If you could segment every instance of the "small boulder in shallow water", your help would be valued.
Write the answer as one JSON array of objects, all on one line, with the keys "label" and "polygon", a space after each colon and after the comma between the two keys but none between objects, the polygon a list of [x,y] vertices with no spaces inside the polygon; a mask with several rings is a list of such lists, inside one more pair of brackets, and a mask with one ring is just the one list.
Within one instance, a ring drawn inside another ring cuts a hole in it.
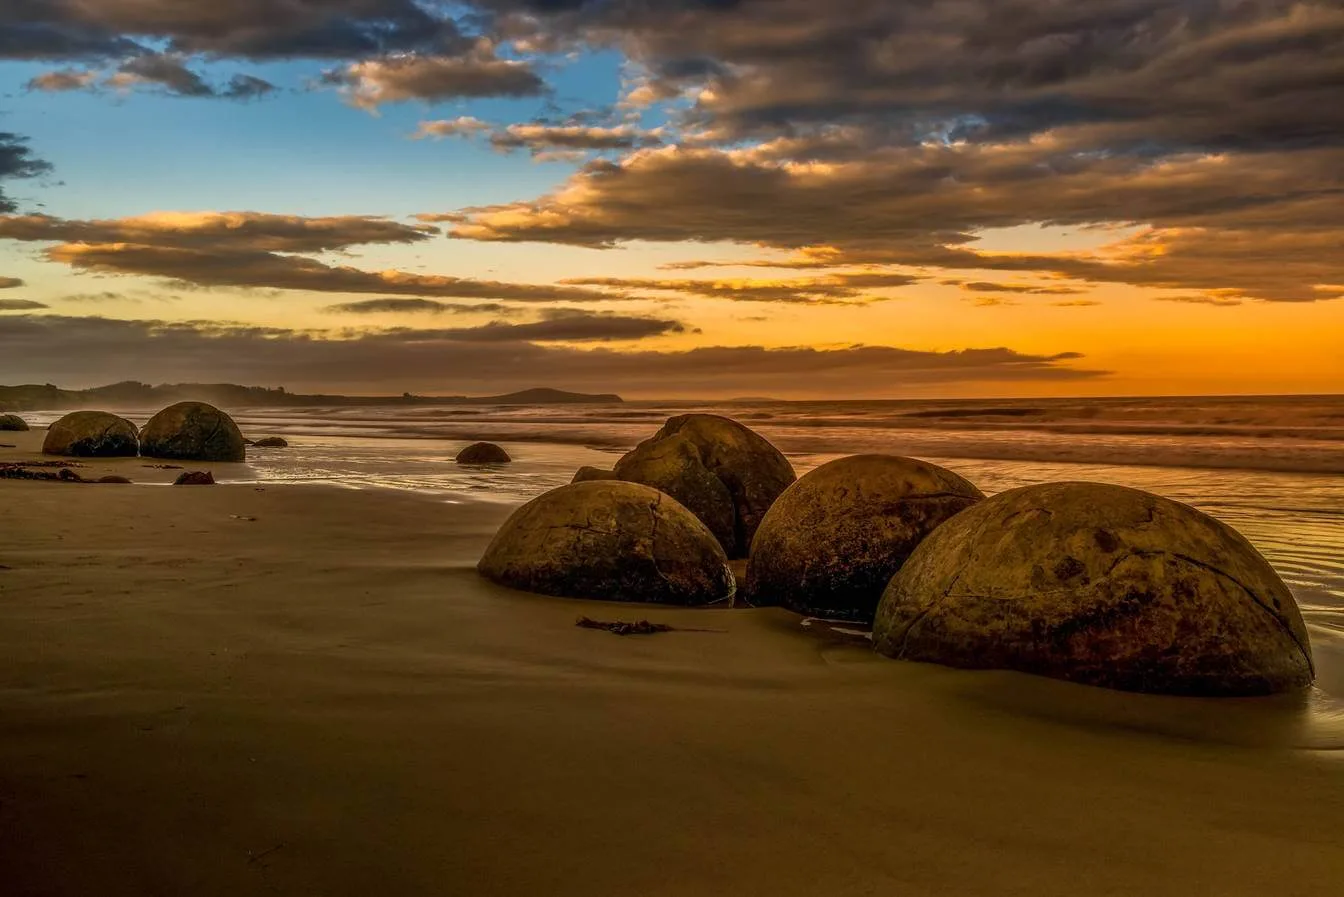
[{"label": "small boulder in shallow water", "polygon": [[13,432],[27,431],[31,428],[22,418],[17,415],[11,414],[0,414],[0,431]]},{"label": "small boulder in shallow water", "polygon": [[1245,696],[1287,691],[1311,684],[1314,673],[1307,631],[1290,590],[1253,546],[1230,527],[1186,505],[1137,490],[1094,483],[1055,483],[1009,490],[977,504],[942,524],[917,548],[883,594],[874,625],[875,649],[888,656],[969,668],[1009,669],[1122,690],[1183,695]]},{"label": "small boulder in shallow water", "polygon": [[211,472],[207,471],[187,471],[178,476],[173,485],[177,486],[192,485],[214,485],[215,481]]},{"label": "small boulder in shallow water", "polygon": [[456,457],[455,461],[459,464],[497,464],[510,463],[512,459],[504,449],[492,443],[484,442],[478,442],[463,449]]},{"label": "small boulder in shallow water", "polygon": [[117,475],[108,475],[99,478],[96,482],[102,484],[131,484],[132,482],[129,478]]},{"label": "small boulder in shallow water", "polygon": [[611,481],[573,484],[550,491],[518,509],[499,530],[477,567],[481,574],[492,581],[518,589],[563,597],[690,606],[711,604],[731,597],[736,587],[724,553],[714,536],[686,509],[664,493],[637,484]]},{"label": "small boulder in shallow water", "polygon": [[139,445],[135,425],[114,414],[96,411],[78,411],[64,416],[50,426],[44,440],[43,449],[44,454],[79,457],[132,457],[138,455]]},{"label": "small boulder in shallow water", "polygon": [[152,417],[140,433],[141,451],[144,456],[153,458],[196,461],[241,462],[245,459],[245,447],[242,435],[232,418],[220,409],[202,402],[180,402],[162,410]]},{"label": "small boulder in shallow water", "polygon": [[249,443],[258,448],[287,448],[289,445],[286,439],[279,437],[268,437]]},{"label": "small boulder in shallow water", "polygon": [[778,604],[808,615],[870,623],[886,586],[915,548],[941,523],[984,498],[980,490],[955,473],[925,461],[889,455],[870,454],[840,458],[811,471],[787,489],[770,508],[755,536],[747,569],[745,599],[753,605]]},{"label": "small boulder in shallow water", "polygon": [[740,423],[724,417],[705,414],[689,414],[672,418],[654,435],[619,460],[614,469],[618,479],[658,488],[684,505],[712,531],[730,558],[746,557],[759,524],[774,501],[797,477],[788,460],[768,441]]}]

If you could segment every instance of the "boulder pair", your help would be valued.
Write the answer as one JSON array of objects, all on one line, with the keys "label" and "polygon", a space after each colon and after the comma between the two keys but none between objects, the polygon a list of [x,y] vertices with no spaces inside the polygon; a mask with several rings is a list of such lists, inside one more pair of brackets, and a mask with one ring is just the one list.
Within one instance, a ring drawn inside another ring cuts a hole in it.
[{"label": "boulder pair", "polygon": [[198,402],[180,402],[155,414],[139,432],[133,423],[114,414],[97,411],[81,411],[68,414],[51,425],[44,441],[43,452],[47,454],[80,457],[132,457],[139,455],[152,458],[182,460],[236,462],[245,460],[245,447],[242,434],[230,416],[211,405]]}]

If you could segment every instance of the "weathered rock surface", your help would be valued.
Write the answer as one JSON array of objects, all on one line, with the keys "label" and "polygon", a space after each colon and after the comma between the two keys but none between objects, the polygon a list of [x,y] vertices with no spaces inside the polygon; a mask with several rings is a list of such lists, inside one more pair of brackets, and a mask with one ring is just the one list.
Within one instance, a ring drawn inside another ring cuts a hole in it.
[{"label": "weathered rock surface", "polygon": [[245,447],[241,432],[228,414],[209,404],[198,402],[180,402],[162,410],[152,417],[140,433],[141,451],[144,456],[153,458],[204,461],[239,462],[245,460]]},{"label": "weathered rock surface", "polygon": [[279,437],[266,437],[249,444],[259,448],[285,448],[290,447],[286,439]]},{"label": "weathered rock surface", "polygon": [[548,492],[520,508],[503,524],[478,565],[479,572],[490,580],[518,589],[564,597],[691,606],[710,604],[731,597],[736,587],[724,552],[711,533],[690,512],[668,496],[639,484],[612,481],[572,484]]},{"label": "weathered rock surface", "polygon": [[889,581],[924,538],[947,519],[984,498],[980,490],[955,473],[928,462],[896,456],[872,454],[838,459],[809,472],[786,490],[768,511],[753,540],[743,596],[753,605],[780,604],[803,614],[869,623]]},{"label": "weathered rock surface", "polygon": [[139,450],[136,428],[131,422],[110,413],[95,411],[78,411],[64,416],[50,426],[44,440],[43,449],[44,454],[80,457],[124,457],[137,455]]},{"label": "weathered rock surface", "polygon": [[736,421],[715,415],[691,414],[671,418],[658,432],[619,460],[614,471],[618,479],[647,485],[664,492],[689,508],[714,534],[730,557],[745,557],[759,524],[774,501],[797,477],[788,460],[765,439]]},{"label": "weathered rock surface", "polygon": [[583,466],[578,469],[573,478],[572,483],[616,480],[618,478],[612,470],[607,470],[590,466]]},{"label": "weathered rock surface", "polygon": [[510,463],[512,459],[504,449],[492,443],[484,442],[478,442],[463,449],[455,458],[457,464],[495,464]]},{"label": "weathered rock surface", "polygon": [[126,477],[118,475],[106,475],[100,478],[95,482],[102,484],[132,484],[132,481]]},{"label": "weathered rock surface", "polygon": [[215,485],[216,482],[211,472],[207,471],[190,471],[180,474],[172,484],[176,486],[193,485]]},{"label": "weathered rock surface", "polygon": [[24,431],[28,431],[30,428],[26,421],[17,415],[11,414],[0,414],[0,431],[15,432]]},{"label": "weathered rock surface", "polygon": [[873,632],[876,649],[889,656],[973,668],[1009,669],[1124,690],[1185,695],[1259,695],[1305,687],[1314,675],[1307,630],[1289,589],[1260,554],[1233,529],[1187,506],[1137,490],[1092,483],[1058,483],[1010,490],[971,507],[939,527],[915,551],[889,585],[878,608]]}]

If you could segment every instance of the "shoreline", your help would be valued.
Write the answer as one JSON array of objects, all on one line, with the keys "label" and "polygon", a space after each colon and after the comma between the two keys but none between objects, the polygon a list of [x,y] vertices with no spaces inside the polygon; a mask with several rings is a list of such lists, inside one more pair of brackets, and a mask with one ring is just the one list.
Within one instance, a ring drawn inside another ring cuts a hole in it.
[{"label": "shoreline", "polygon": [[[1332,834],[1344,802],[1344,726],[1314,697],[1217,701],[1122,694],[1011,673],[970,672],[884,659],[854,640],[807,631],[783,609],[680,609],[549,598],[504,590],[477,577],[474,562],[510,508],[489,503],[444,504],[410,492],[240,485],[195,489],[67,488],[65,484],[0,482],[0,865],[14,894],[648,894],[1129,894],[1326,895],[1344,875],[1344,847]],[[726,630],[623,638],[574,626],[579,615]]]}]

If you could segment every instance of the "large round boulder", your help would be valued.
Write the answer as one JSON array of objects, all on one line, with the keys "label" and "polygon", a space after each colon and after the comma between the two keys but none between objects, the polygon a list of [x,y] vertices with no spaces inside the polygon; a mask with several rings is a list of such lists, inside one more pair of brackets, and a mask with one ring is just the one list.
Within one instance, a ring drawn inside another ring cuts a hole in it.
[{"label": "large round boulder", "polygon": [[461,450],[455,459],[456,463],[469,465],[510,463],[512,459],[503,448],[493,443],[485,442],[478,442]]},{"label": "large round boulder", "polygon": [[547,492],[517,510],[501,527],[477,567],[486,578],[517,589],[564,597],[691,606],[710,604],[731,597],[736,586],[724,552],[711,533],[691,513],[667,495],[638,484],[610,481],[573,484]]},{"label": "large round boulder", "polygon": [[11,414],[0,414],[0,431],[16,432],[21,431],[27,431],[31,428],[23,419],[17,415]]},{"label": "large round boulder", "polygon": [[917,546],[940,524],[985,497],[979,489],[958,475],[928,462],[896,456],[872,454],[840,458],[811,471],[787,489],[768,511],[752,543],[744,593],[749,604],[781,604],[800,613],[866,623],[871,622],[885,587]]},{"label": "large round boulder", "polygon": [[1315,676],[1307,632],[1292,594],[1266,560],[1237,531],[1188,506],[1134,489],[1091,483],[1058,483],[1010,490],[971,507],[939,527],[915,551],[883,594],[874,625],[875,648],[887,656],[973,668],[1009,669],[1123,690],[1184,695],[1230,696],[1267,694],[1307,686]]},{"label": "large round boulder", "polygon": [[96,411],[80,411],[68,414],[51,424],[44,439],[43,450],[44,454],[80,457],[133,457],[138,454],[139,446],[135,424],[111,413]]},{"label": "large round boulder", "polygon": [[671,418],[660,430],[618,461],[613,472],[621,480],[644,484],[669,494],[699,518],[719,541],[730,558],[745,557],[761,521],[778,496],[796,480],[796,474],[787,459],[767,440],[736,421],[716,415],[691,414]]},{"label": "large round boulder", "polygon": [[245,446],[242,434],[230,416],[212,405],[200,402],[180,402],[162,410],[151,418],[140,433],[141,451],[147,457],[182,460],[235,462],[245,460]]}]

